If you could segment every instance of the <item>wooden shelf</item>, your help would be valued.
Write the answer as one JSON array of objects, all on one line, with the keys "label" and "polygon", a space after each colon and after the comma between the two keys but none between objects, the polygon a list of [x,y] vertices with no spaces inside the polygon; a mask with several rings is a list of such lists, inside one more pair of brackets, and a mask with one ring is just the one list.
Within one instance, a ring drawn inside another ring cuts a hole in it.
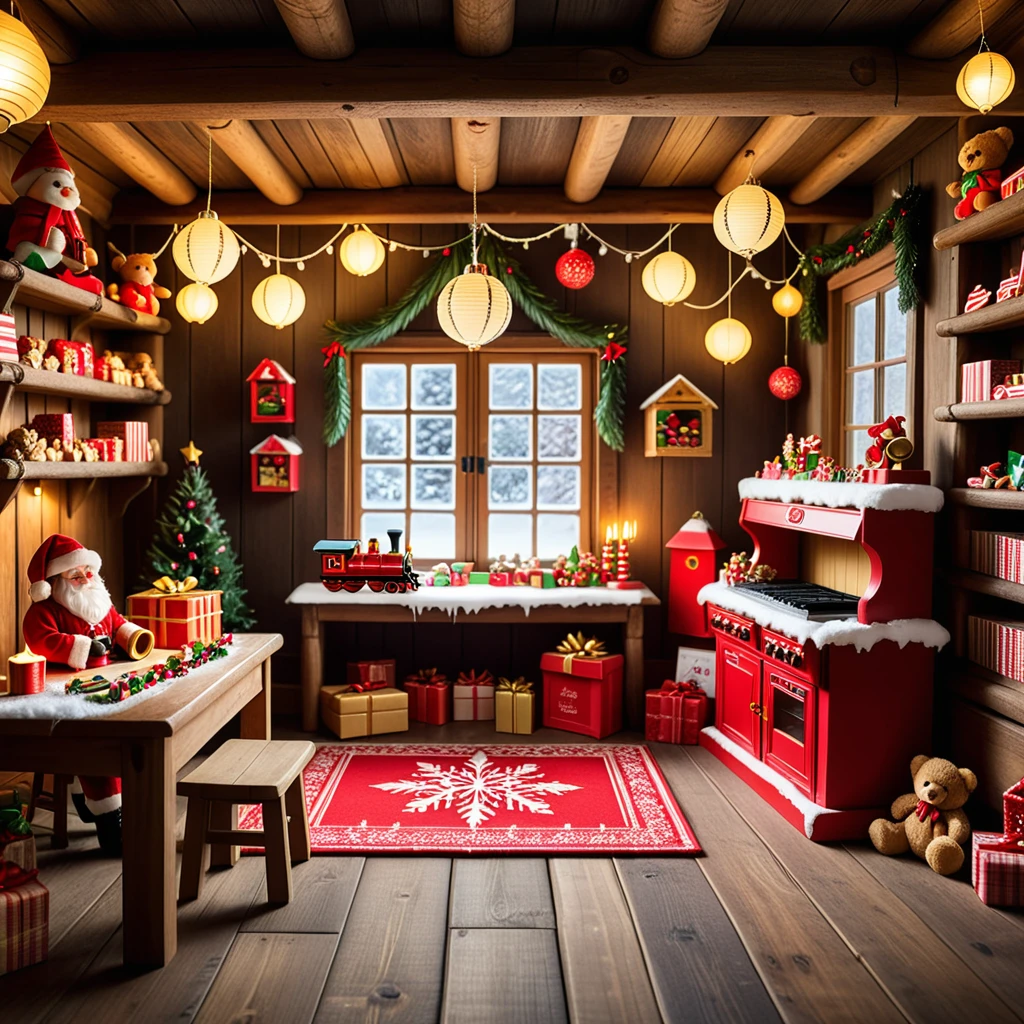
[{"label": "wooden shelf", "polygon": [[89,401],[151,405],[167,405],[171,400],[171,394],[169,390],[157,391],[106,382],[88,377],[37,369],[18,363],[0,362],[0,385],[12,384],[22,391]]},{"label": "wooden shelf", "polygon": [[974,312],[963,314],[937,322],[935,330],[940,337],[956,337],[969,334],[986,333],[1005,330],[1024,325],[1024,295],[997,303],[993,303]]},{"label": "wooden shelf", "polygon": [[932,239],[935,250],[945,250],[961,244],[1012,238],[1024,233],[1024,190],[998,202],[984,211],[973,214],[969,217],[937,232]]},{"label": "wooden shelf", "polygon": [[24,473],[19,477],[10,475],[11,460],[0,460],[0,467],[5,473],[4,479],[36,480],[41,479],[101,479],[121,477],[164,477],[168,471],[167,465],[164,461],[141,462],[24,462]]},{"label": "wooden shelf", "polygon": [[946,686],[962,697],[992,710],[1020,724],[1024,724],[1024,683],[1002,675],[975,663],[966,658],[954,660],[945,674]]},{"label": "wooden shelf", "polygon": [[1024,511],[1024,491],[1012,491],[1004,489],[984,488],[953,488],[946,491],[946,496],[950,502],[964,506],[997,509]]},{"label": "wooden shelf", "polygon": [[983,573],[971,570],[958,569],[950,571],[945,577],[948,582],[960,588],[1014,602],[1024,604],[1024,585],[1019,584]]},{"label": "wooden shelf", "polygon": [[0,462],[0,512],[12,501],[25,482],[40,480],[66,480],[65,495],[68,514],[73,515],[100,480],[110,481],[109,510],[118,517],[123,516],[130,502],[149,487],[153,478],[166,476],[169,468],[164,461],[138,462],[35,462],[19,463],[4,458]]},{"label": "wooden shelf", "polygon": [[1015,418],[1024,417],[1024,399],[1005,399],[980,402],[960,403],[934,408],[934,419],[940,422],[956,422]]}]

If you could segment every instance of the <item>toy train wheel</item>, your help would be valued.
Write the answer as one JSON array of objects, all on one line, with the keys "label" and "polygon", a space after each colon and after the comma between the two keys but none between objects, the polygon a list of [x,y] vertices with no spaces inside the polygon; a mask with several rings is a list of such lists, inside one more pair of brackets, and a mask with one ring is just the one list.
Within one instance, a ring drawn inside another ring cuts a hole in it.
[{"label": "toy train wheel", "polygon": [[375,593],[381,592],[384,588],[384,582],[379,580],[370,580],[367,584],[370,590]]},{"label": "toy train wheel", "polygon": [[338,592],[342,589],[342,582],[338,580],[332,580],[328,581],[326,580],[322,583],[328,591],[333,593]]},{"label": "toy train wheel", "polygon": [[364,580],[346,580],[343,584],[344,590],[349,593],[354,593],[359,591],[364,586],[365,582]]},{"label": "toy train wheel", "polygon": [[385,592],[391,594],[398,593],[400,589],[399,584],[394,581],[388,581],[384,587]]}]

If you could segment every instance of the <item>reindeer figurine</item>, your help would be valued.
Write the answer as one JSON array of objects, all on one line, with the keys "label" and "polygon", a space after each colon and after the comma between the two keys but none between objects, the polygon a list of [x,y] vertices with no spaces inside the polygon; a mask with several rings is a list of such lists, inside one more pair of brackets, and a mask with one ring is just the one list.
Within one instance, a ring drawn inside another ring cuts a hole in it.
[{"label": "reindeer figurine", "polygon": [[107,288],[108,298],[138,311],[158,315],[160,308],[159,299],[169,298],[172,293],[165,287],[155,284],[157,269],[154,255],[149,253],[139,253],[126,256],[109,241],[107,247],[113,255],[110,267],[121,275],[122,286],[112,282]]}]

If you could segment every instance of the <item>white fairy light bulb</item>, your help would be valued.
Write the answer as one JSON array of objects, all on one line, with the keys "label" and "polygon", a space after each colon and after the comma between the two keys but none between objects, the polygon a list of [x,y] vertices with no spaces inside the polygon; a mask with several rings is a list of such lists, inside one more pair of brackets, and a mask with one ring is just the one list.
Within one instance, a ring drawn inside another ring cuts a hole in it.
[{"label": "white fairy light bulb", "polygon": [[197,282],[192,282],[180,289],[175,298],[176,309],[183,319],[190,323],[203,324],[214,315],[218,307],[218,299],[214,291],[208,285]]}]

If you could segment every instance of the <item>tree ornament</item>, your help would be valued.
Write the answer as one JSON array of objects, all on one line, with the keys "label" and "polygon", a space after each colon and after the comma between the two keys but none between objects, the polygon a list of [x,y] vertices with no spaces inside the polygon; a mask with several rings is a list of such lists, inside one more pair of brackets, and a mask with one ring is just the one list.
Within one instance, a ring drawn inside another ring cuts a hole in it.
[{"label": "tree ornament", "polygon": [[716,206],[713,217],[713,227],[719,242],[729,250],[749,259],[769,246],[778,238],[783,229],[785,221],[782,205],[776,196],[749,177],[747,181],[725,195]]},{"label": "tree ornament", "polygon": [[[346,270],[353,275],[364,277],[373,273],[381,267],[385,258],[384,246],[376,236],[365,228],[358,228],[346,236],[342,241],[339,252],[340,261]],[[396,243],[391,243],[393,252]]]},{"label": "tree ornament", "polygon": [[184,535],[180,531],[177,535],[177,541],[180,545],[184,545]]},{"label": "tree ornament", "polygon": [[252,305],[255,313],[263,321],[279,330],[295,322],[301,315],[305,307],[305,296],[302,287],[292,278],[280,273],[276,273],[260,281],[252,293]]},{"label": "tree ornament", "polygon": [[793,398],[800,393],[802,385],[802,378],[798,371],[787,365],[783,365],[774,370],[769,377],[768,384],[769,389],[773,396],[785,401]]},{"label": "tree ornament", "polygon": [[191,550],[188,554],[190,561],[196,561],[198,557],[197,553]]},{"label": "tree ornament", "polygon": [[556,278],[562,286],[575,290],[582,289],[592,281],[595,273],[595,265],[592,257],[584,250],[574,246],[561,255],[556,262],[555,267]]},{"label": "tree ornament", "polygon": [[196,502],[191,499],[186,503],[186,507],[190,510],[194,509],[196,506]]},{"label": "tree ornament", "polygon": [[0,11],[0,132],[4,132],[13,125],[26,121],[38,113],[46,99],[51,79],[50,68],[43,51],[35,37],[25,24],[8,13]]},{"label": "tree ornament", "polygon": [[644,290],[650,298],[668,307],[685,300],[693,291],[696,281],[695,269],[688,259],[673,251],[669,250],[656,255],[645,265],[641,279]]},{"label": "tree ornament", "polygon": [[219,303],[215,292],[206,283],[192,282],[180,289],[175,300],[175,305],[178,312],[186,322],[191,323],[204,324],[216,313]]}]

